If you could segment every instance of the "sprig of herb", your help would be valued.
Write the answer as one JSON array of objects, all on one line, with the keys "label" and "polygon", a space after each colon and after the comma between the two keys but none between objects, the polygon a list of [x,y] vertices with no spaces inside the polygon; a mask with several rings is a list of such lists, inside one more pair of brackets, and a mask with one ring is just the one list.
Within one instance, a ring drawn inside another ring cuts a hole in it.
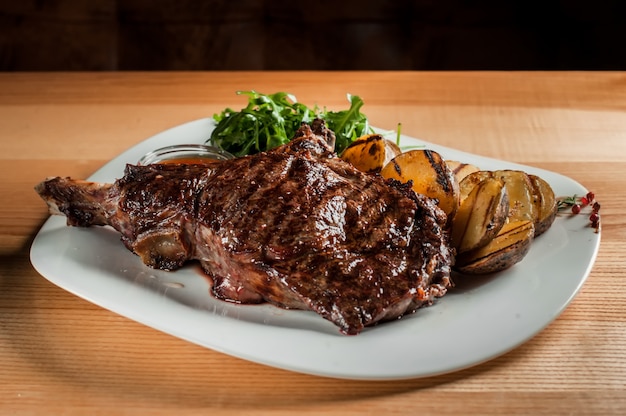
[{"label": "sprig of herb", "polygon": [[396,144],[399,148],[400,145],[401,139],[401,130],[402,124],[400,123],[397,124],[396,137]]},{"label": "sprig of herb", "polygon": [[252,91],[238,91],[237,94],[248,96],[248,105],[239,111],[227,108],[218,114],[214,114],[213,118],[216,122],[216,126],[207,142],[217,146],[237,156],[252,154],[268,150],[289,142],[303,122],[308,123],[317,117],[325,120],[327,127],[335,133],[336,138],[335,149],[338,153],[359,137],[365,134],[373,132],[366,117],[360,110],[364,103],[360,97],[348,94],[350,108],[337,112],[322,110],[316,105],[310,108],[296,100],[295,96],[285,92],[279,92],[272,94],[263,94]]},{"label": "sprig of herb", "polygon": [[557,199],[557,210],[560,212],[570,208],[578,203],[579,199],[579,198],[575,193],[573,196],[569,196],[561,197]]}]

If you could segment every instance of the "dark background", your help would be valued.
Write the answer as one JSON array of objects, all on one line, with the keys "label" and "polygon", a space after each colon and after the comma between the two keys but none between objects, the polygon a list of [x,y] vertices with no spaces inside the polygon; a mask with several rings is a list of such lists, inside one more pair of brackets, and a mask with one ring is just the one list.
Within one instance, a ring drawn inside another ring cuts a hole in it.
[{"label": "dark background", "polygon": [[532,1],[483,0],[473,1],[401,0],[397,1],[337,0],[308,1],[288,0],[165,0],[80,0],[0,0],[0,71],[121,70],[626,70],[626,1]]}]

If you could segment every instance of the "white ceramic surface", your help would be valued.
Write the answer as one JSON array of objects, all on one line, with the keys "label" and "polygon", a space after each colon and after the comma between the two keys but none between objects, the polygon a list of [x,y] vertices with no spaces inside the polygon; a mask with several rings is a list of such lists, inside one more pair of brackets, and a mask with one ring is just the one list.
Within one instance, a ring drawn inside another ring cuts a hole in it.
[{"label": "white ceramic surface", "polygon": [[[137,257],[124,248],[117,233],[108,228],[97,227],[86,229],[66,227],[64,217],[51,217],[40,230],[31,248],[31,263],[40,274],[63,289],[102,307],[166,333],[221,352],[271,366],[299,372],[337,378],[362,379],[397,379],[423,377],[455,371],[481,363],[508,352],[531,338],[556,319],[577,293],[590,272],[599,248],[600,236],[588,227],[587,215],[571,216],[558,216],[551,229],[535,240],[528,256],[513,268],[493,276],[456,278],[457,286],[433,305],[398,320],[367,329],[357,336],[342,336],[335,326],[311,312],[282,310],[269,305],[236,305],[217,300],[210,295],[208,282],[196,264],[174,272],[157,271],[144,266]],[[88,179],[95,181],[110,182],[121,176],[126,163],[136,163],[146,152],[169,145],[187,143],[204,143],[213,128],[212,119],[200,119],[165,131],[128,150],[104,166]],[[441,153],[444,158],[476,164],[483,169],[522,169],[541,176],[549,182],[558,196],[585,195],[586,189],[575,181],[556,173],[468,154],[403,136],[402,146],[423,145]]]}]

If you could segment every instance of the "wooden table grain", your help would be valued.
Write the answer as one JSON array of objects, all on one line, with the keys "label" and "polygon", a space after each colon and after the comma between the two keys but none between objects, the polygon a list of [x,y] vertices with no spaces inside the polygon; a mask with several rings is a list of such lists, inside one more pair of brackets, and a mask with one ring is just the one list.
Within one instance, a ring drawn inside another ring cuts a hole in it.
[{"label": "wooden table grain", "polygon": [[[0,73],[0,366],[0,414],[129,414],[219,414],[274,415],[297,414],[435,414],[440,415],[489,414],[626,414],[626,215],[626,73],[612,72],[174,72],[164,73]],[[256,364],[199,347],[104,310],[49,283],[32,268],[29,259],[30,244],[48,215],[32,186],[47,176],[58,175],[84,178],[129,147],[164,129],[218,112],[225,107],[241,108],[243,101],[234,91],[252,89],[262,92],[289,91],[302,102],[344,109],[348,92],[364,98],[363,110],[375,126],[392,129],[401,121],[402,133],[461,150],[549,169],[571,177],[595,192],[602,205],[602,240],[597,260],[585,285],[563,313],[533,339],[505,355],[469,369],[435,377],[397,381],[348,381],[305,375]]]}]

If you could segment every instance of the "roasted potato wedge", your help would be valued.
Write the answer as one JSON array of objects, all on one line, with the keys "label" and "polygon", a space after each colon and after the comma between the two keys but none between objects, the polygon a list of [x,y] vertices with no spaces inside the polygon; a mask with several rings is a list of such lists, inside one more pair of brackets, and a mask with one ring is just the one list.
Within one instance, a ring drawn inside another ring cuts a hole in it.
[{"label": "roasted potato wedge", "polygon": [[504,182],[508,192],[510,205],[509,214],[509,221],[516,221],[529,220],[535,223],[538,217],[538,213],[534,195],[534,187],[529,177],[525,172],[517,170],[499,170],[494,172],[495,176],[501,178]]},{"label": "roasted potato wedge", "polygon": [[477,185],[485,179],[490,178],[494,178],[495,176],[492,171],[478,170],[480,171],[473,172],[467,175],[459,182],[460,196],[460,200],[461,202],[468,197],[468,196]]},{"label": "roasted potato wedge", "polygon": [[497,170],[495,171],[480,171],[469,174],[459,183],[461,198],[461,202],[466,198],[475,186],[483,180],[490,177],[503,180],[507,189],[510,204],[508,218],[509,222],[513,221],[530,220],[534,223],[536,236],[544,232],[550,227],[556,216],[557,210],[556,199],[550,185],[542,179],[518,170]]},{"label": "roasted potato wedge", "polygon": [[383,167],[380,173],[384,178],[392,178],[405,183],[412,180],[412,188],[416,192],[438,200],[438,206],[447,214],[449,225],[459,206],[459,185],[454,175],[439,153],[425,149],[415,149],[400,154]]},{"label": "roasted potato wedge", "polygon": [[553,190],[549,184],[539,176],[528,174],[530,180],[534,187],[533,194],[535,198],[535,204],[537,211],[537,216],[535,220],[535,237],[543,233],[549,229],[557,216],[558,209],[556,197]]},{"label": "roasted potato wedge", "polygon": [[401,149],[393,142],[378,134],[371,134],[359,138],[352,143],[341,153],[340,158],[351,163],[358,169],[365,172],[380,172],[382,168],[394,158],[401,153]]},{"label": "roasted potato wedge", "polygon": [[532,242],[534,238],[534,223],[529,220],[523,220],[510,222],[504,225],[496,237],[483,247],[475,250],[459,254],[456,259],[455,270],[465,274],[485,274],[498,272],[509,268],[523,259],[529,251]]},{"label": "roasted potato wedge", "polygon": [[464,163],[459,161],[451,160],[446,160],[446,163],[450,169],[451,169],[457,180],[459,182],[468,175],[472,173],[476,172],[480,170],[476,165]]},{"label": "roasted potato wedge", "polygon": [[485,179],[476,185],[460,205],[452,221],[451,230],[451,243],[459,253],[475,250],[484,246],[494,239],[507,221],[509,209],[509,203],[507,189],[501,179],[490,177]]}]

